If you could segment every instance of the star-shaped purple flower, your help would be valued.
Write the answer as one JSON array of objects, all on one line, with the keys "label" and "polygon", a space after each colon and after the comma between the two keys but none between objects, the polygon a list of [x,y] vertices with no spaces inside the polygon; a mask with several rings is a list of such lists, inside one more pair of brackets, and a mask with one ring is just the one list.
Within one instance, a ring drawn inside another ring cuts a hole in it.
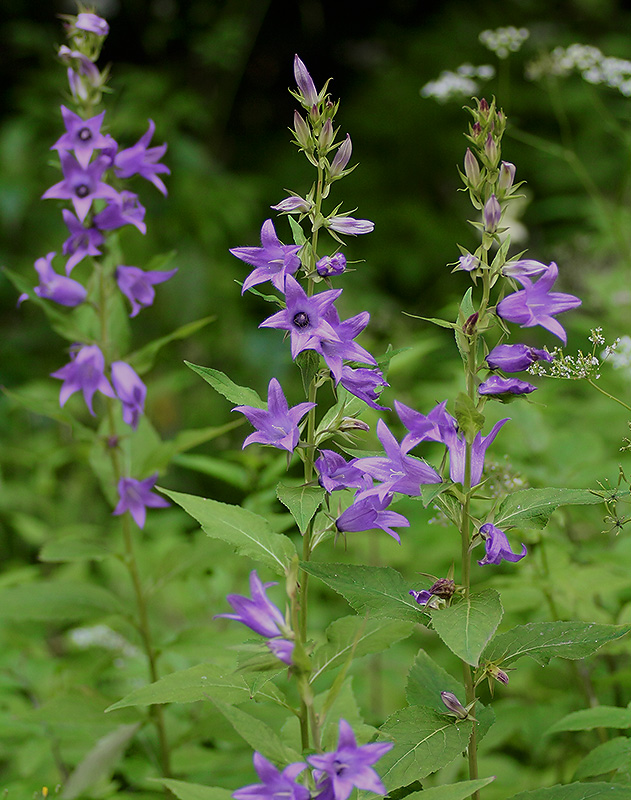
[{"label": "star-shaped purple flower", "polygon": [[353,340],[365,329],[369,322],[371,315],[367,312],[362,312],[353,317],[341,322],[336,308],[332,304],[324,315],[337,335],[338,340],[321,340],[321,351],[325,361],[333,376],[336,384],[340,382],[342,376],[343,360],[352,361],[376,366],[377,362],[371,354]]},{"label": "star-shaped purple flower", "polygon": [[251,594],[251,598],[236,594],[229,594],[226,599],[236,613],[224,613],[215,615],[215,618],[226,618],[240,622],[259,635],[270,638],[283,636],[283,629],[286,629],[285,619],[279,608],[269,600],[265,592],[269,587],[277,585],[277,582],[271,582],[263,583],[258,576],[257,571],[253,570],[250,574],[249,579]]},{"label": "star-shaped purple flower", "polygon": [[120,290],[130,301],[132,309],[130,317],[135,317],[141,309],[152,305],[155,295],[154,285],[167,281],[177,272],[177,268],[169,271],[145,271],[137,267],[121,265],[117,267],[115,277]]},{"label": "star-shaped purple flower", "polygon": [[144,412],[144,407],[147,390],[145,385],[131,366],[123,361],[112,362],[111,369],[112,382],[115,392],[122,404],[122,414],[124,422],[136,430],[141,416]]},{"label": "star-shaped purple flower", "polygon": [[243,444],[243,448],[253,443],[266,444],[292,453],[297,445],[299,438],[298,424],[302,418],[316,404],[307,402],[298,404],[290,409],[280,384],[276,378],[272,378],[269,383],[268,390],[268,410],[245,405],[236,407],[231,410],[243,413],[257,430],[246,438]]},{"label": "star-shaped purple flower", "polygon": [[[452,429],[446,429],[443,442],[449,447],[450,461],[450,479],[455,482],[464,483],[466,466],[466,441],[463,433]],[[471,447],[471,487],[481,482],[486,451],[509,418],[505,418],[495,424],[488,435],[483,437],[481,433],[476,434]]]},{"label": "star-shaped purple flower", "polygon": [[60,404],[62,408],[70,396],[77,391],[82,391],[85,401],[90,413],[94,416],[92,404],[94,393],[98,391],[109,397],[114,398],[115,394],[108,380],[104,375],[104,358],[100,349],[95,345],[81,347],[77,352],[71,352],[71,362],[50,375],[64,381],[60,391]]},{"label": "star-shaped purple flower", "polygon": [[355,396],[363,400],[366,404],[375,409],[380,410],[389,410],[389,408],[378,404],[379,395],[376,389],[390,386],[385,380],[382,373],[379,369],[374,369],[360,368],[354,369],[347,365],[342,366],[340,382],[343,388]]},{"label": "star-shaped purple flower", "polygon": [[506,535],[503,531],[490,523],[486,523],[480,527],[480,532],[485,538],[485,544],[486,554],[484,558],[478,562],[479,566],[490,564],[498,565],[503,560],[515,563],[519,561],[527,555],[527,547],[522,543],[522,550],[521,554],[514,553],[511,548]]},{"label": "star-shaped purple flower", "polygon": [[[84,287],[77,281],[68,277],[59,275],[54,270],[51,263],[56,254],[55,252],[50,252],[45,257],[37,259],[34,265],[41,283],[33,289],[37,297],[48,299],[68,307],[74,307],[85,301],[87,293]],[[18,304],[29,296],[23,293],[18,300]]]},{"label": "star-shaped purple flower", "polygon": [[106,159],[99,157],[84,168],[70,152],[61,152],[60,157],[64,179],[50,188],[42,195],[42,199],[66,199],[72,201],[78,218],[82,222],[87,215],[94,199],[98,198],[115,200],[119,194],[110,186],[101,180],[102,175],[107,166]]},{"label": "star-shaped purple flower", "polygon": [[263,321],[258,327],[268,327],[288,330],[291,335],[291,353],[294,360],[300,352],[310,349],[322,354],[322,340],[340,341],[338,334],[327,320],[327,313],[336,299],[341,295],[342,289],[324,291],[310,298],[301,286],[292,276],[288,275],[285,280],[286,308],[280,311]]},{"label": "star-shaped purple flower", "polygon": [[402,441],[402,451],[406,453],[422,441],[431,441],[445,443],[445,436],[448,431],[456,431],[457,427],[456,421],[446,410],[446,401],[439,403],[426,415],[420,413],[400,402],[395,400],[395,409],[401,421],[409,432]]},{"label": "star-shaped purple flower", "polygon": [[571,294],[550,291],[558,275],[558,269],[556,264],[552,262],[545,273],[535,282],[525,275],[516,275],[517,279],[525,288],[507,296],[497,305],[497,314],[505,320],[518,324],[522,327],[529,327],[540,325],[558,337],[566,345],[567,337],[564,327],[553,317],[558,314],[575,308],[581,305],[581,300]]},{"label": "star-shaped purple flower", "polygon": [[296,783],[296,777],[308,766],[301,762],[296,762],[289,765],[281,772],[259,753],[255,751],[253,761],[256,771],[262,783],[246,786],[234,792],[232,796],[237,800],[282,800],[309,800],[311,792],[305,787]]},{"label": "star-shaped purple flower", "polygon": [[439,483],[443,481],[434,469],[424,462],[407,455],[405,451],[391,432],[384,421],[380,419],[377,424],[377,435],[386,453],[386,457],[372,457],[356,459],[352,464],[357,468],[370,475],[376,480],[382,482],[382,490],[388,492],[396,492],[413,496],[419,496],[421,492],[420,485],[425,484]]},{"label": "star-shaped purple flower", "polygon": [[261,247],[240,247],[229,249],[231,254],[255,268],[245,280],[242,287],[242,294],[253,286],[269,280],[281,292],[285,293],[285,279],[287,275],[293,275],[301,265],[298,254],[301,245],[283,245],[277,236],[272,219],[268,219],[263,224],[261,231]]},{"label": "star-shaped purple flower", "polygon": [[95,226],[85,227],[69,209],[62,209],[62,215],[70,233],[69,238],[64,242],[62,253],[71,256],[66,263],[66,274],[70,275],[72,270],[86,255],[93,256],[101,255],[101,251],[97,248],[105,242],[102,234]]},{"label": "star-shaped purple flower", "polygon": [[155,129],[155,123],[150,119],[148,131],[132,147],[119,151],[116,155],[114,160],[116,175],[121,178],[128,178],[135,174],[139,174],[152,183],[163,195],[167,196],[167,190],[163,181],[159,178],[158,174],[170,174],[170,169],[165,165],[157,162],[164,156],[167,148],[166,144],[152,148],[148,146],[153,136]]},{"label": "star-shaped purple flower", "polygon": [[144,235],[146,231],[146,225],[144,221],[146,210],[140,203],[137,195],[128,191],[123,191],[107,204],[105,208],[94,216],[93,223],[99,230],[114,230],[129,224],[133,225]]},{"label": "star-shaped purple flower", "polygon": [[372,766],[395,745],[389,742],[377,742],[358,746],[352,728],[346,720],[341,719],[339,723],[339,735],[337,749],[333,752],[309,756],[306,761],[318,771],[316,788],[320,790],[320,797],[324,797],[328,800],[347,800],[354,788],[384,795],[387,791],[379,776]]},{"label": "star-shaped purple flower", "polygon": [[143,529],[146,519],[146,508],[162,508],[170,505],[165,499],[151,492],[159,476],[157,472],[143,480],[139,480],[124,477],[119,480],[118,487],[119,501],[112,515],[120,515],[128,511],[138,526]]},{"label": "star-shaped purple flower", "polygon": [[110,146],[113,140],[100,132],[105,112],[86,120],[62,105],[61,111],[66,131],[50,149],[69,151],[74,151],[77,160],[81,167],[86,169],[94,150]]},{"label": "star-shaped purple flower", "polygon": [[318,458],[315,462],[315,467],[318,472],[319,485],[329,493],[338,490],[354,488],[361,489],[369,489],[373,482],[366,474],[349,462],[341,455],[332,450],[322,449]]},{"label": "star-shaped purple flower", "polygon": [[396,512],[386,510],[393,498],[393,494],[386,494],[381,496],[376,492],[372,494],[362,492],[360,497],[339,516],[336,521],[336,526],[339,532],[360,532],[379,528],[399,542],[401,537],[392,529],[392,526],[409,527],[410,523],[404,516]]}]

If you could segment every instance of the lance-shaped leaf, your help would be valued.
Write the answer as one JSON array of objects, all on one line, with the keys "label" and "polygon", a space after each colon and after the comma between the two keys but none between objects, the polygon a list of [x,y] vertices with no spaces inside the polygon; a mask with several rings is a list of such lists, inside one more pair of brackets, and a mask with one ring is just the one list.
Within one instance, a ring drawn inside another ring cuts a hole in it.
[{"label": "lance-shaped leaf", "polygon": [[244,677],[230,672],[213,664],[208,663],[175,672],[165,676],[155,682],[136,689],[126,696],[106,709],[107,712],[131,706],[144,706],[174,702],[179,703],[186,703],[212,699],[219,700],[228,704],[245,702],[253,698],[259,700],[268,700],[283,704],[282,695],[274,684],[268,683],[256,692],[252,692]]},{"label": "lance-shaped leaf", "polygon": [[306,572],[320,579],[345,598],[360,615],[369,614],[375,617],[385,617],[423,623],[427,619],[421,608],[409,595],[410,586],[399,572],[389,567],[371,567],[359,565],[313,562],[301,562],[301,568]]},{"label": "lance-shaped leaf", "polygon": [[493,524],[501,528],[508,526],[519,526],[543,529],[546,525],[553,511],[560,506],[567,505],[585,505],[603,503],[602,497],[586,489],[555,488],[545,489],[526,489],[514,492],[507,496],[502,502],[499,507]]},{"label": "lance-shaped leaf", "polygon": [[310,522],[323,500],[325,493],[321,487],[301,485],[297,486],[290,486],[283,482],[279,482],[276,489],[277,497],[288,509],[292,515],[301,533],[304,534]]},{"label": "lance-shaped leaf", "polygon": [[482,654],[483,661],[506,665],[524,656],[530,656],[544,666],[555,656],[571,659],[580,659],[592,654],[606,643],[620,638],[631,630],[631,625],[615,625],[569,621],[530,623],[518,626],[494,637]]},{"label": "lance-shaped leaf", "polygon": [[512,796],[508,800],[631,800],[631,786],[602,782],[593,783],[574,783],[566,785],[556,785],[551,787],[522,792]]},{"label": "lance-shaped leaf", "polygon": [[326,671],[344,663],[351,654],[356,658],[367,654],[380,652],[391,646],[395,642],[408,637],[414,629],[414,623],[386,619],[364,618],[357,616],[348,616],[334,621],[326,630],[327,642],[314,652],[310,683]]},{"label": "lance-shaped leaf", "polygon": [[183,325],[166,335],[150,342],[138,350],[126,357],[126,361],[132,366],[139,375],[143,375],[151,369],[160,350],[165,346],[173,341],[182,340],[190,337],[207,325],[215,320],[217,316],[209,316]]},{"label": "lance-shaped leaf", "polygon": [[199,366],[186,361],[184,363],[191,369],[202,377],[219,393],[237,405],[249,405],[257,408],[266,409],[266,404],[255,390],[248,387],[243,387],[236,384],[226,375],[222,372],[212,368]]},{"label": "lance-shaped leaf", "polygon": [[603,743],[590,752],[580,763],[574,775],[575,780],[606,774],[620,768],[627,767],[631,762],[631,738],[620,736]]},{"label": "lance-shaped leaf", "polygon": [[171,779],[160,778],[154,779],[169,789],[172,794],[180,800],[231,800],[232,794],[230,790],[221,787],[207,786]]},{"label": "lance-shaped leaf", "polygon": [[215,705],[237,732],[252,748],[260,753],[266,758],[279,764],[286,764],[302,760],[299,752],[285,745],[272,728],[260,720],[236,707],[227,705],[216,700]]},{"label": "lance-shaped leaf", "polygon": [[460,782],[455,784],[449,784],[427,789],[422,792],[414,792],[405,796],[405,800],[467,800],[477,791],[485,787],[495,780],[494,775],[492,777]]},{"label": "lance-shaped leaf", "polygon": [[472,666],[478,666],[480,656],[485,646],[495,632],[503,615],[503,611],[499,595],[495,590],[490,589],[477,594],[473,594],[448,608],[431,610],[433,627],[446,645],[458,656]]},{"label": "lance-shaped leaf", "polygon": [[448,764],[467,747],[472,728],[472,722],[468,720],[455,721],[452,717],[438,713],[431,708],[410,706],[395,713],[385,722],[380,731],[384,740],[394,742],[394,747],[380,759],[378,766],[379,773],[386,786],[390,790],[422,778]]},{"label": "lance-shaped leaf", "polygon": [[203,529],[210,537],[222,540],[233,546],[237,552],[269,567],[277,574],[283,575],[296,552],[294,545],[288,537],[273,531],[269,522],[263,517],[241,507],[195,496],[161,489],[164,493],[200,523]]},{"label": "lance-shaped leaf", "polygon": [[548,729],[547,734],[566,731],[589,730],[596,728],[603,728],[626,729],[631,728],[631,707],[624,708],[612,706],[596,706],[570,713],[555,723]]}]

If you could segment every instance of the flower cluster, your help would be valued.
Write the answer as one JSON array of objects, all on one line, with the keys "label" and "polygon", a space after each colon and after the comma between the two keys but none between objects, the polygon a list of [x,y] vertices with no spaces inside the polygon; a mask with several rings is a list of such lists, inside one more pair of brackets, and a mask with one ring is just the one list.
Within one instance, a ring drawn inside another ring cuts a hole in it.
[{"label": "flower cluster", "polygon": [[479,35],[479,39],[482,44],[497,55],[501,59],[506,59],[510,53],[518,52],[523,44],[529,37],[530,33],[528,29],[524,28],[518,29],[512,26],[498,28],[494,30],[484,30]]},{"label": "flower cluster", "polygon": [[475,96],[479,89],[478,81],[486,81],[494,77],[495,69],[490,65],[482,65],[476,66],[466,63],[459,66],[455,71],[443,70],[437,79],[426,83],[420,90],[421,96],[425,98],[433,98],[442,103],[455,99],[469,98]]},{"label": "flower cluster", "polygon": [[631,96],[631,60],[606,56],[597,47],[575,43],[566,48],[558,47],[529,64],[526,71],[526,77],[532,80],[538,80],[548,75],[565,77],[574,72],[579,73],[584,81],[593,85],[603,85],[617,90],[625,97]]},{"label": "flower cluster", "polygon": [[[76,105],[76,112],[62,104],[61,115],[65,131],[50,148],[59,154],[62,178],[43,193],[43,199],[65,200],[72,207],[61,210],[68,235],[61,247],[61,257],[65,257],[65,275],[54,271],[53,262],[58,253],[52,252],[34,262],[40,283],[32,289],[35,296],[71,308],[87,303],[95,310],[103,325],[109,293],[119,291],[130,301],[132,318],[152,303],[155,295],[153,286],[171,278],[177,270],[151,271],[121,264],[113,270],[98,260],[110,234],[130,224],[145,234],[145,210],[136,194],[125,188],[123,182],[136,175],[142,176],[166,196],[167,190],[159,175],[170,174],[169,168],[160,162],[167,145],[150,147],[155,125],[150,119],[147,132],[132,147],[122,148],[106,129],[105,110],[94,115],[94,109],[100,102],[108,71],[100,71],[96,63],[109,28],[105,20],[90,12],[80,12],[76,17],[65,16],[69,44],[59,48],[59,59],[66,65],[71,97]],[[69,363],[51,374],[62,382],[59,401],[62,408],[74,392],[82,392],[89,413],[94,415],[93,398],[97,392],[120,402],[123,421],[135,431],[144,412],[146,386],[130,364],[115,357],[112,344],[89,339],[87,335],[85,341],[71,345]],[[146,506],[159,507],[168,503],[149,492],[157,478],[153,477],[142,481],[124,477],[119,484],[119,503],[114,513],[129,510],[136,522],[143,527]],[[83,283],[69,275],[89,257],[92,261],[96,280],[86,272]],[[19,304],[31,295],[24,293],[19,298]],[[89,297],[87,285],[94,286]]]},{"label": "flower cluster", "polygon": [[338,744],[336,750],[306,757],[307,763],[297,762],[289,765],[281,772],[257,751],[254,755],[253,762],[261,783],[244,787],[233,793],[234,800],[275,800],[280,796],[295,800],[310,800],[311,793],[303,784],[297,783],[296,779],[308,766],[312,768],[313,782],[315,786],[315,796],[321,800],[347,800],[354,788],[382,795],[387,791],[373,765],[394,746],[389,742],[376,742],[358,746],[352,728],[346,720],[340,718]]}]

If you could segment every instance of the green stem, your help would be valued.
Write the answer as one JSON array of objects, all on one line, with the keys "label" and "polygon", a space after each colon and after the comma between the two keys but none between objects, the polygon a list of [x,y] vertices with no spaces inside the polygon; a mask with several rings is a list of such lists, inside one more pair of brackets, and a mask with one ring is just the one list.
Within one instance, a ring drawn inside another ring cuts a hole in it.
[{"label": "green stem", "polygon": [[587,379],[588,384],[607,397],[620,405],[629,411],[631,411],[631,407],[618,398],[601,388],[596,382],[591,379]]}]

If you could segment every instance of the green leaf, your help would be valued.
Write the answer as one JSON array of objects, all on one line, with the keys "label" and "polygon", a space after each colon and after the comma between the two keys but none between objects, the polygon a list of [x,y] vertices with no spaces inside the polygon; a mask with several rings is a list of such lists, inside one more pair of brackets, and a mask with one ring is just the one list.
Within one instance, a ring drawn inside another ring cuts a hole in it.
[{"label": "green leaf", "polygon": [[467,747],[473,724],[470,720],[455,721],[450,717],[440,714],[429,708],[414,706],[410,706],[393,714],[380,729],[384,741],[394,741],[394,747],[380,759],[378,767],[379,773],[389,790],[422,778],[448,764]]},{"label": "green leaf", "polygon": [[407,316],[413,318],[418,319],[432,323],[440,327],[453,329],[457,327],[456,323],[451,322],[438,318],[429,318],[408,313],[409,312],[402,312]]},{"label": "green leaf", "polygon": [[310,678],[311,683],[327,670],[334,668],[344,663],[351,653],[356,658],[367,654],[380,652],[391,646],[395,642],[408,637],[414,629],[413,623],[386,619],[363,618],[358,616],[348,616],[335,621],[326,629],[327,643],[319,647],[314,653]]},{"label": "green leaf", "polygon": [[408,674],[406,690],[406,697],[410,705],[424,706],[432,708],[438,712],[442,712],[446,710],[440,695],[441,691],[449,691],[455,694],[461,702],[465,703],[465,690],[461,683],[432,660],[425,650],[421,649],[418,653]]},{"label": "green leaf", "polygon": [[560,506],[567,505],[585,505],[602,503],[602,498],[587,489],[576,489],[549,488],[545,489],[530,489],[520,490],[512,493],[503,500],[497,511],[494,523],[497,527],[513,526],[517,525],[541,529],[546,526],[553,511]]},{"label": "green leaf", "polygon": [[297,486],[291,486],[281,481],[277,484],[276,493],[278,498],[288,509],[292,515],[301,533],[304,534],[311,520],[324,499],[325,493],[321,487],[301,485]]},{"label": "green leaf", "polygon": [[631,762],[631,738],[620,736],[605,742],[594,749],[581,761],[574,775],[574,779],[579,779],[601,775],[628,766]]},{"label": "green leaf", "polygon": [[320,579],[334,590],[343,596],[360,616],[369,613],[375,617],[385,617],[424,623],[426,618],[420,607],[409,595],[410,586],[400,573],[389,567],[378,567],[316,562],[301,562],[301,568],[306,572]]},{"label": "green leaf", "polygon": [[105,546],[96,540],[72,536],[68,536],[60,539],[47,542],[42,548],[39,554],[39,560],[45,562],[65,562],[91,560],[102,560],[114,554],[109,550]]},{"label": "green leaf", "polygon": [[269,567],[278,574],[284,575],[287,567],[296,553],[295,546],[289,538],[273,531],[269,522],[263,517],[243,508],[196,496],[160,489],[164,493],[200,523],[203,529],[210,537],[222,540],[233,546],[237,552]]},{"label": "green leaf", "polygon": [[242,675],[231,673],[222,668],[210,663],[205,663],[169,674],[151,684],[138,688],[106,709],[107,712],[131,706],[145,706],[172,702],[187,703],[210,699],[222,701],[229,704],[244,702],[252,698],[277,701],[277,693],[273,684],[267,684],[258,691],[253,693]]},{"label": "green leaf", "polygon": [[158,778],[154,779],[166,787],[180,800],[231,800],[232,794],[230,790],[220,787],[214,787],[191,783],[173,779]]},{"label": "green leaf", "polygon": [[96,744],[82,760],[70,775],[65,784],[61,796],[62,800],[72,800],[82,795],[98,781],[105,777],[109,777],[125,751],[130,741],[141,726],[141,722],[133,724],[122,725],[98,740]]},{"label": "green leaf", "polygon": [[260,720],[234,706],[230,706],[215,700],[215,705],[237,732],[252,748],[260,753],[266,758],[276,763],[285,765],[289,763],[300,761],[301,757],[300,753],[284,744],[272,728]]},{"label": "green leaf", "polygon": [[293,238],[295,244],[301,245],[305,244],[307,240],[305,236],[304,232],[300,224],[292,217],[288,215],[288,220],[292,233]]},{"label": "green leaf", "polygon": [[296,363],[300,370],[303,388],[306,396],[308,397],[311,384],[320,367],[320,356],[315,350],[303,350],[296,358]]},{"label": "green leaf", "polygon": [[471,443],[478,432],[481,431],[485,421],[485,417],[477,410],[475,405],[469,396],[465,392],[460,392],[457,396],[455,403],[455,416],[459,427],[464,433],[467,441]]},{"label": "green leaf", "polygon": [[426,508],[441,494],[450,487],[448,483],[443,482],[439,484],[425,484],[421,485],[421,500],[424,508]]},{"label": "green leaf", "polygon": [[256,391],[248,387],[243,387],[236,384],[222,372],[212,368],[195,365],[186,361],[184,363],[191,369],[202,377],[219,393],[237,405],[248,405],[262,409],[266,409],[267,405],[259,396]]},{"label": "green leaf", "polygon": [[172,457],[171,462],[180,466],[214,477],[247,492],[251,485],[251,474],[246,468],[239,464],[231,463],[225,459],[215,458],[206,455],[190,454],[182,454]]},{"label": "green leaf", "polygon": [[131,353],[126,359],[129,364],[134,368],[139,375],[143,375],[153,367],[157,355],[162,348],[171,342],[186,339],[216,320],[216,316],[212,315],[183,325],[166,335],[152,341],[138,350]]},{"label": "green leaf", "polygon": [[478,790],[488,785],[495,780],[495,776],[487,778],[461,782],[454,784],[449,784],[424,790],[421,798],[421,792],[415,792],[406,796],[406,800],[467,800]]},{"label": "green leaf", "polygon": [[432,625],[440,637],[455,654],[472,666],[478,667],[480,656],[485,646],[495,632],[503,615],[503,611],[499,594],[492,588],[478,594],[474,594],[447,608],[431,610]]},{"label": "green leaf", "polygon": [[600,727],[605,728],[624,729],[631,728],[631,708],[625,708],[610,706],[596,706],[570,713],[555,723],[548,729],[547,734],[565,731],[590,730]]},{"label": "green leaf", "polygon": [[519,626],[496,636],[485,649],[482,655],[485,661],[506,665],[524,656],[530,656],[544,666],[555,656],[571,659],[580,659],[592,654],[606,643],[620,638],[631,631],[631,625],[615,625],[569,621],[530,623]]},{"label": "green leaf", "polygon": [[594,800],[601,798],[608,800],[631,800],[631,786],[600,782],[595,783],[576,783],[565,785],[556,785],[552,787],[523,792],[514,795],[508,800]]},{"label": "green leaf", "polygon": [[15,620],[31,620],[78,621],[114,613],[121,613],[123,609],[118,598],[107,590],[89,583],[52,581],[41,581],[0,589],[0,618]]}]

